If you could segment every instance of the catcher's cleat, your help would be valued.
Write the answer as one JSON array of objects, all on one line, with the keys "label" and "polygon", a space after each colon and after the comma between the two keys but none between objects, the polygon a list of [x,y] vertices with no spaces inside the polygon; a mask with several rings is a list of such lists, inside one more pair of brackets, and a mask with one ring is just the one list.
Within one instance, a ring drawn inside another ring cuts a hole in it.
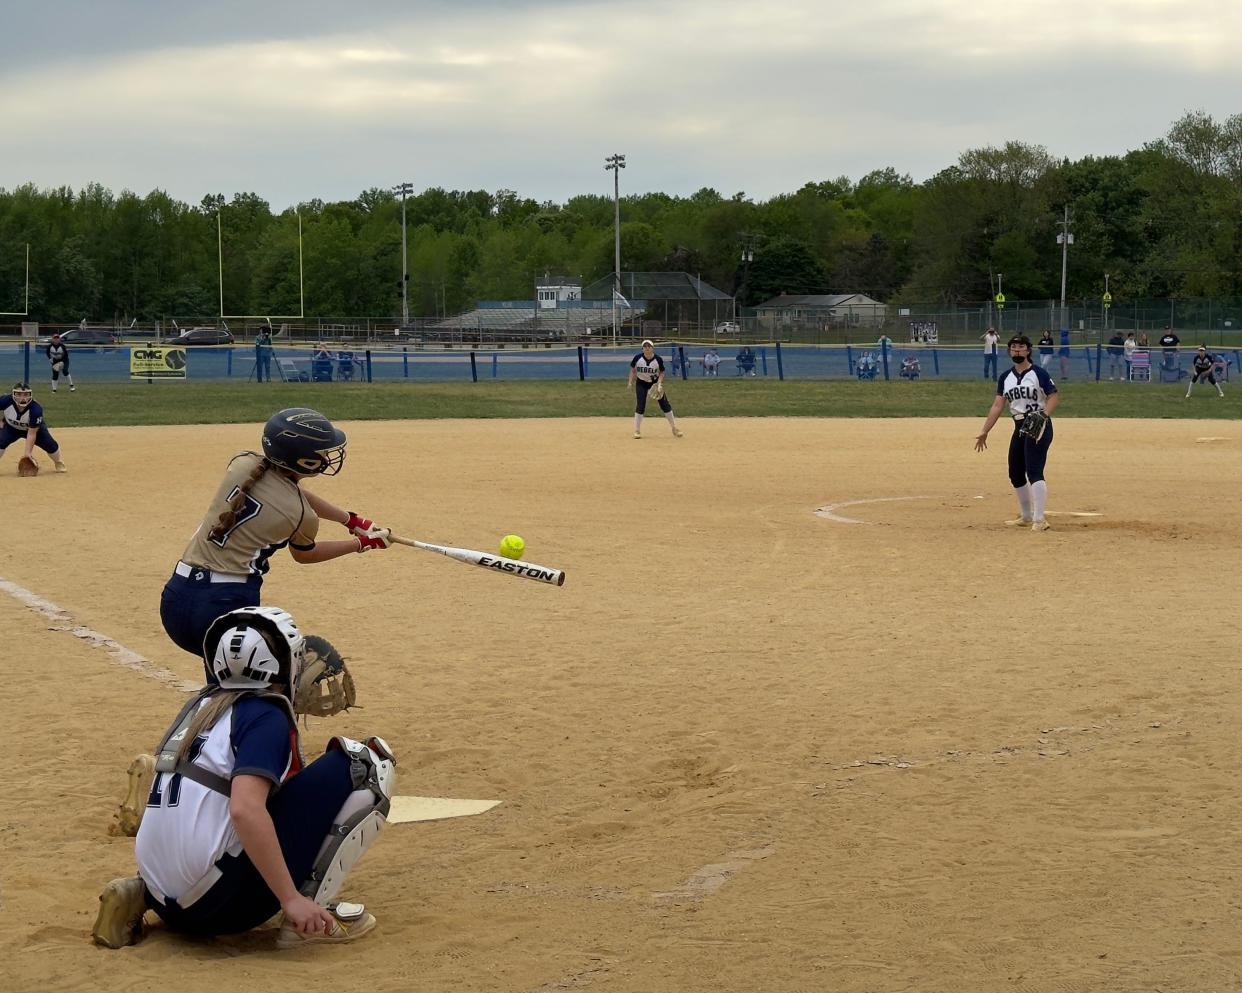
[{"label": "catcher's cleat", "polygon": [[1027,518],[1020,517],[1013,519],[1007,520],[1004,522],[1006,526],[1015,527],[1028,527],[1032,524],[1032,520]]},{"label": "catcher's cleat", "polygon": [[1041,532],[1051,530],[1051,525],[1045,520],[1036,520],[1031,525],[1032,532]]},{"label": "catcher's cleat", "polygon": [[329,910],[335,919],[333,924],[327,931],[313,934],[304,934],[299,932],[286,922],[282,924],[276,942],[278,948],[285,949],[301,947],[321,943],[338,943],[351,941],[362,937],[375,928],[377,919],[366,910],[362,904],[340,902],[329,906]]},{"label": "catcher's cleat", "polygon": [[150,754],[139,754],[130,764],[127,770],[128,778],[127,792],[109,828],[109,833],[114,836],[133,837],[137,834],[146,805],[155,771],[155,760]]},{"label": "catcher's cleat", "polygon": [[135,943],[142,938],[144,931],[144,918],[146,907],[144,880],[137,876],[112,880],[106,885],[100,897],[100,909],[92,931],[94,943],[113,949],[118,949]]}]

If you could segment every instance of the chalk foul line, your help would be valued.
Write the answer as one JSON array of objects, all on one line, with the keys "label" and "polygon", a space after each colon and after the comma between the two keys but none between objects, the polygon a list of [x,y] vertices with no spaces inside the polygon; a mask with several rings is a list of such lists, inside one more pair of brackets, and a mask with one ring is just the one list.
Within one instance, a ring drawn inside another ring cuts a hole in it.
[{"label": "chalk foul line", "polygon": [[826,505],[815,510],[815,515],[824,519],[840,523],[853,524],[872,523],[837,514],[836,511],[845,508],[860,505],[879,503],[921,500],[934,499],[927,496],[901,496],[897,497],[875,498],[838,502]]},{"label": "chalk foul line", "polygon": [[48,630],[68,634],[81,640],[94,648],[104,650],[115,663],[184,692],[195,692],[202,688],[200,683],[185,680],[163,667],[156,665],[142,656],[105,635],[78,623],[67,611],[56,604],[10,581],[0,578],[0,590],[48,620]]}]

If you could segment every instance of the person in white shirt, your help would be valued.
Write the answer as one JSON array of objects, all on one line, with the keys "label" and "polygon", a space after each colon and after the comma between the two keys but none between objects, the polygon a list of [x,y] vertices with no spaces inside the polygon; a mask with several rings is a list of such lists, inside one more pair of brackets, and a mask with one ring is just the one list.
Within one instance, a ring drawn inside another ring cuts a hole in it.
[{"label": "person in white shirt", "polygon": [[991,379],[997,376],[997,350],[999,336],[993,327],[989,327],[981,337],[984,343],[984,378]]}]

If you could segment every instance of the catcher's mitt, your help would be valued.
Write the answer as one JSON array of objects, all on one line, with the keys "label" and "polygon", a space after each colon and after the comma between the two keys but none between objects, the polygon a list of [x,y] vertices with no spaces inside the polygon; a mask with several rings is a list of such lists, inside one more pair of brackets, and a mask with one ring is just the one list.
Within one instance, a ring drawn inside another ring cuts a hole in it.
[{"label": "catcher's mitt", "polygon": [[658,401],[664,397],[665,393],[664,385],[662,380],[657,380],[650,389],[649,393],[651,398]]},{"label": "catcher's mitt", "polygon": [[339,651],[327,640],[318,636],[310,635],[305,638],[305,663],[299,679],[294,705],[295,712],[301,715],[332,716],[350,708],[356,704],[356,691],[354,682]]},{"label": "catcher's mitt", "polygon": [[1036,442],[1041,438],[1049,419],[1044,413],[1036,411],[1027,411],[1019,427],[1019,434]]},{"label": "catcher's mitt", "polygon": [[23,456],[19,459],[18,466],[18,475],[21,477],[33,477],[39,475],[39,465],[31,456]]}]

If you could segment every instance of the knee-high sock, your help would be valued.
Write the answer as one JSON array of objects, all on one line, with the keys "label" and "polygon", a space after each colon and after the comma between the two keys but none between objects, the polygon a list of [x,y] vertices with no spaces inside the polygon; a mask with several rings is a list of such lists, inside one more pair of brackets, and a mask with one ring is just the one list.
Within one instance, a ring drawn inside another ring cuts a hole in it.
[{"label": "knee-high sock", "polygon": [[1030,484],[1025,484],[1020,487],[1015,487],[1014,491],[1018,501],[1019,509],[1021,518],[1025,520],[1032,520],[1031,495],[1031,489]]},{"label": "knee-high sock", "polygon": [[1033,515],[1035,520],[1043,520],[1045,516],[1045,510],[1047,495],[1047,489],[1045,480],[1039,480],[1030,484],[1031,497],[1033,508]]},{"label": "knee-high sock", "polygon": [[636,413],[634,416],[634,430],[636,433],[640,431],[644,415]]},{"label": "knee-high sock", "polygon": [[666,412],[665,416],[672,429],[675,431],[677,430],[676,425],[675,416],[672,410]]}]

